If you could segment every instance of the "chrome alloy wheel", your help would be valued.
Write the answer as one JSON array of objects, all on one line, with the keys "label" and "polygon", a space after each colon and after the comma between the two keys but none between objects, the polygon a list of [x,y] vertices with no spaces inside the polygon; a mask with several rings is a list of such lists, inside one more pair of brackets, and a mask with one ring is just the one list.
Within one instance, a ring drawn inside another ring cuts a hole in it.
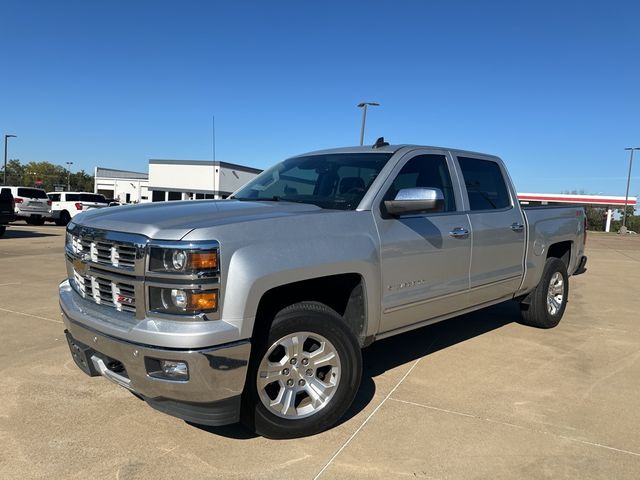
[{"label": "chrome alloy wheel", "polygon": [[564,298],[564,279],[560,272],[555,272],[552,276],[549,285],[547,295],[547,310],[550,315],[556,315],[560,310],[562,306]]},{"label": "chrome alloy wheel", "polygon": [[262,359],[257,374],[257,390],[261,401],[268,411],[279,417],[293,420],[308,417],[316,413],[330,403],[337,390],[341,375],[341,362],[337,351],[330,341],[317,333],[307,332],[297,332],[283,337],[272,344]]}]

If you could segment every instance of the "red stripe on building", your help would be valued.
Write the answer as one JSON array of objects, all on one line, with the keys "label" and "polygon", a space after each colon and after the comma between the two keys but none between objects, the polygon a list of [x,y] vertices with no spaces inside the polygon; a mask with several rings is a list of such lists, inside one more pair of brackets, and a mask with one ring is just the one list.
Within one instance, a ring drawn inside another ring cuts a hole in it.
[{"label": "red stripe on building", "polygon": [[[567,203],[609,205],[620,205],[624,206],[626,200],[622,199],[608,199],[600,197],[564,197],[546,196],[524,195],[519,194],[517,199],[527,201],[541,201]],[[627,205],[632,206],[636,205],[636,197],[628,197]]]}]

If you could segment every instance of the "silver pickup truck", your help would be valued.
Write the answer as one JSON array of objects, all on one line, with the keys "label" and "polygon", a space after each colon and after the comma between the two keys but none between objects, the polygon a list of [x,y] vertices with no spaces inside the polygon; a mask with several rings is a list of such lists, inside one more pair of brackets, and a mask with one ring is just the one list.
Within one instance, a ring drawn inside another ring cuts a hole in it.
[{"label": "silver pickup truck", "polygon": [[90,376],[102,376],[126,388],[158,410],[198,424],[219,425],[242,421],[260,434],[274,439],[314,434],[334,425],[350,406],[359,387],[362,369],[361,349],[377,340],[511,299],[521,303],[522,323],[546,329],[559,323],[567,304],[569,275],[585,272],[586,218],[581,207],[521,208],[503,162],[494,156],[445,148],[387,144],[381,138],[374,146],[319,151],[290,158],[265,171],[226,200],[155,203],[78,214],[67,227],[65,252],[68,277],[58,288],[69,347],[76,364]]}]

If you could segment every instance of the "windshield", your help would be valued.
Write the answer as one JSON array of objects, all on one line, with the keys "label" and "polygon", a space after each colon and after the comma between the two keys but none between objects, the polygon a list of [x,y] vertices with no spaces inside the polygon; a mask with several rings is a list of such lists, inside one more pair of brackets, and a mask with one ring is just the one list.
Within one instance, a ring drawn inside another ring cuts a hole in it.
[{"label": "windshield", "polygon": [[312,204],[326,209],[355,210],[368,189],[392,155],[392,153],[372,153],[354,153],[315,155],[291,158],[275,165],[258,176],[235,193],[232,198],[243,200],[287,201]]}]

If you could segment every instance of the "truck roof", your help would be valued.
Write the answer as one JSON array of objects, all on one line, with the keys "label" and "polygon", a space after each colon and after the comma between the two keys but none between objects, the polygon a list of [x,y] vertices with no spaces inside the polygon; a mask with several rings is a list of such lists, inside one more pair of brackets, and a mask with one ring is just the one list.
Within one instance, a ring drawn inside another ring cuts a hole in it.
[{"label": "truck roof", "polygon": [[303,154],[297,155],[294,157],[312,155],[318,155],[342,153],[372,153],[370,152],[390,153],[394,154],[402,149],[412,150],[417,149],[427,149],[446,150],[457,153],[465,154],[488,157],[498,158],[496,155],[473,151],[448,147],[411,144],[388,144],[377,147],[370,145],[342,147],[314,151]]}]

